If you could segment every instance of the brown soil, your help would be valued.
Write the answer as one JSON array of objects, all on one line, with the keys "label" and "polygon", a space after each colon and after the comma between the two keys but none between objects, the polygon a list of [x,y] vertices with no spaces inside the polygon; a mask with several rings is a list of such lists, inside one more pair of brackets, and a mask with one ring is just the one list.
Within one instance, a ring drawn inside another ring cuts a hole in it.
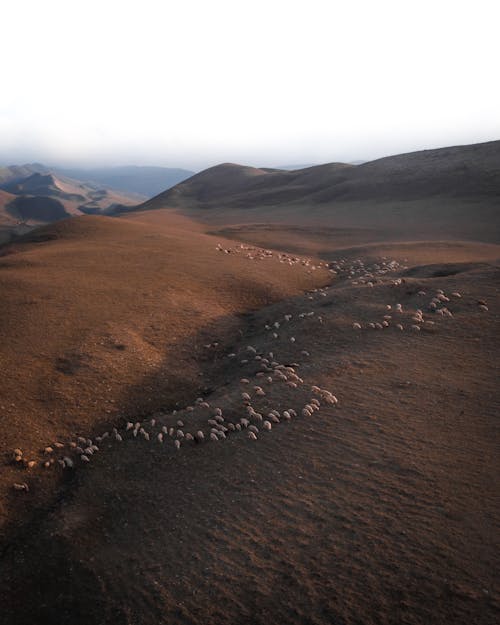
[{"label": "brown soil", "polygon": [[[8,248],[0,260],[2,396],[2,439],[6,455],[16,446],[38,460],[41,448],[57,439],[65,443],[77,435],[93,436],[116,424],[125,440],[106,440],[87,466],[27,470],[9,463],[2,469],[3,535],[0,580],[1,623],[186,624],[490,624],[497,622],[500,606],[498,579],[498,384],[500,247],[470,242],[367,242],[364,233],[345,234],[340,252],[317,233],[269,229],[260,240],[265,246],[322,255],[330,261],[346,259],[337,276],[295,264],[240,249],[240,242],[204,234],[203,227],[168,211],[152,211],[116,220],[86,217],[61,222],[31,234],[32,240]],[[218,442],[184,443],[178,452],[169,438],[162,445],[155,439],[161,424],[172,426],[180,416],[192,432],[206,422],[208,408],[170,414],[202,397],[234,423],[246,413],[239,393],[263,385],[267,396],[252,399],[258,411],[295,409],[299,416],[249,440],[243,431]],[[246,346],[287,366],[293,363],[304,383],[295,388],[254,377],[260,366]],[[382,257],[399,262],[394,271],[375,278],[373,288],[346,277],[358,259],[381,264]],[[340,399],[337,408],[325,404],[308,418],[300,410],[310,400],[312,384],[331,390]],[[439,288],[450,297],[451,319],[427,311],[427,304]],[[141,421],[152,436],[149,442],[123,430],[126,419]],[[399,302],[404,310],[382,331],[368,329]],[[422,307],[426,321],[419,332],[410,330],[412,312]],[[29,483],[29,493],[11,490],[13,481]],[[262,236],[262,228],[248,229],[248,241]],[[280,321],[276,339],[265,326]],[[331,289],[304,292],[332,281]],[[396,330],[396,318],[404,323],[405,331]]]}]

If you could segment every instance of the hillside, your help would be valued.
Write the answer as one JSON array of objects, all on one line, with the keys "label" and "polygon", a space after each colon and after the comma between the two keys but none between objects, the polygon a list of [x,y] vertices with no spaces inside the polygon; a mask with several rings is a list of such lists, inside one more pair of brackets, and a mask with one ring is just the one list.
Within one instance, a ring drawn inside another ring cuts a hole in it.
[{"label": "hillside", "polygon": [[[204,383],[198,379],[197,360],[203,348],[196,333],[217,319],[229,318],[220,335],[235,329],[239,323],[236,315],[325,282],[326,274],[319,271],[315,275],[272,261],[273,272],[269,275],[269,262],[259,265],[219,254],[215,247],[220,240],[197,231],[191,222],[172,216],[160,223],[143,217],[130,220],[85,216],[62,221],[37,229],[3,251],[0,268],[0,290],[3,299],[0,311],[2,384],[0,390],[4,428],[2,434],[3,453],[19,445],[19,431],[25,451],[36,455],[47,439],[66,438],[71,431],[91,429],[129,412],[156,409],[171,401],[175,390],[177,400]],[[152,383],[156,389],[154,399],[143,394],[143,385]],[[172,359],[179,359],[179,365],[172,368]],[[150,376],[159,377],[150,383],[146,381]]]},{"label": "hillside", "polygon": [[31,163],[33,164],[0,166],[0,184],[16,181],[26,178],[36,173],[45,174],[49,173],[49,169],[43,165],[38,163]]},{"label": "hillside", "polygon": [[150,200],[144,206],[150,208],[160,206],[213,208],[223,206],[252,208],[267,204],[278,205],[285,202],[308,200],[312,203],[320,204],[338,200],[348,201],[373,200],[415,200],[436,196],[459,197],[485,197],[500,198],[500,140],[488,143],[445,148],[392,156],[359,165],[335,164],[320,165],[294,171],[257,169],[231,164],[223,164],[204,171]]},{"label": "hillside", "polygon": [[110,210],[116,205],[134,205],[137,201],[137,196],[132,197],[113,191],[96,187],[79,181],[63,177],[58,177],[51,173],[34,172],[25,177],[18,177],[35,166],[25,166],[23,167],[11,167],[4,171],[4,180],[0,185],[0,191],[9,195],[4,195],[0,206],[0,211],[5,227],[11,222],[22,222],[28,225],[36,225],[42,223],[47,223],[71,216],[86,214],[104,213]]},{"label": "hillside", "polygon": [[362,228],[372,231],[375,240],[406,237],[426,239],[445,238],[474,239],[498,243],[500,228],[500,141],[481,144],[444,148],[388,157],[359,165],[327,164],[294,171],[257,169],[231,164],[223,164],[204,171],[134,209],[144,210],[170,206],[209,224],[267,223],[323,226],[333,228]]},{"label": "hillside", "polygon": [[[318,260],[272,251],[286,244],[279,229],[267,231],[267,250],[204,233],[202,226],[164,209],[113,218],[85,216],[42,227],[4,250],[0,265],[1,392],[3,467],[0,477],[2,528],[0,536],[0,624],[84,625],[215,625],[287,623],[298,625],[341,623],[439,625],[494,625],[500,604],[498,582],[498,504],[496,422],[500,402],[498,383],[500,246],[464,242],[358,244],[352,232],[350,248],[322,250],[331,263],[328,271]],[[21,463],[11,457],[15,447],[23,451]],[[29,491],[13,489],[13,483],[26,483]],[[76,446],[88,447],[83,462]],[[190,438],[201,429],[205,440]],[[65,456],[74,466],[59,466]]]}]

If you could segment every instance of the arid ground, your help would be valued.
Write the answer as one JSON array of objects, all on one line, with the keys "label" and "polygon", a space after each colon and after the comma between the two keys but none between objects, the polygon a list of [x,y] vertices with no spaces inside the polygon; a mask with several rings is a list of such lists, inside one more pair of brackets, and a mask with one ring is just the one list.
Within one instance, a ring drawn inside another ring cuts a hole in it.
[{"label": "arid ground", "polygon": [[194,625],[365,625],[492,625],[500,619],[498,446],[500,317],[500,248],[498,230],[480,227],[461,209],[458,227],[447,215],[434,233],[432,217],[422,211],[418,228],[405,228],[403,223],[334,223],[330,220],[265,219],[265,208],[241,218],[234,207],[211,212],[189,208],[140,210],[118,217],[80,216],[40,227],[0,250],[0,404],[2,465],[0,475],[0,623],[7,625],[41,624]]}]

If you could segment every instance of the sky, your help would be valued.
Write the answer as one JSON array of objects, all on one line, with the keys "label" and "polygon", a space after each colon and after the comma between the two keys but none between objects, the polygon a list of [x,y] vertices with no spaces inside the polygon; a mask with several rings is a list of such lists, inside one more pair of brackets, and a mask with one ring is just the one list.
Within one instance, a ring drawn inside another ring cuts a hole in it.
[{"label": "sky", "polygon": [[481,0],[341,0],[180,0],[26,0],[2,4],[0,96],[0,161],[5,164],[37,161],[52,165],[156,165],[199,169],[225,161],[264,166],[364,160],[415,150],[500,139],[500,82],[498,78],[500,2]]}]

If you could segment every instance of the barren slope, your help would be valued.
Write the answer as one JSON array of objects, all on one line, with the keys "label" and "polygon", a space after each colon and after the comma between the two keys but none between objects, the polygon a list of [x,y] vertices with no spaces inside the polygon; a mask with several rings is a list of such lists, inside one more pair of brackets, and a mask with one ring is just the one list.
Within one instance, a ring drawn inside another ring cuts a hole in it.
[{"label": "barren slope", "polygon": [[429,150],[387,157],[356,166],[339,163],[328,164],[290,171],[258,169],[232,164],[219,165],[199,173],[146,203],[147,208],[156,208],[161,206],[215,208],[222,206],[253,208],[264,205],[277,205],[308,201],[312,204],[330,203],[334,201],[359,201],[418,200],[435,196],[472,198],[485,197],[500,198],[500,141],[486,143]]},{"label": "barren slope", "polygon": [[498,242],[500,229],[500,141],[481,144],[437,149],[389,157],[357,166],[335,163],[293,171],[258,169],[231,164],[224,164],[205,170],[143,204],[138,209],[177,208],[191,217],[212,225],[259,223],[342,229],[363,228],[366,242],[382,240],[448,239],[452,238]]},{"label": "barren slope", "polygon": [[[121,391],[121,408],[133,407],[129,419],[140,424],[144,432],[126,428],[126,418],[113,418],[122,441],[112,434],[98,443],[100,448],[86,464],[76,459],[75,469],[49,469],[44,481],[58,477],[61,489],[49,508],[35,506],[44,482],[42,470],[17,473],[31,485],[29,493],[12,492],[12,509],[25,514],[27,524],[14,533],[0,563],[0,590],[5,622],[120,624],[324,624],[341,623],[494,625],[500,608],[497,560],[499,511],[497,486],[499,305],[500,270],[482,246],[446,244],[406,244],[330,253],[337,273],[331,288],[318,290],[250,312],[276,294],[285,296],[312,279],[300,263],[279,263],[278,258],[225,240],[217,251],[212,238],[195,233],[188,248],[182,224],[172,224],[170,232],[152,235],[151,225],[162,220],[150,213],[121,224],[119,238],[110,238],[107,221],[83,219],[58,225],[59,240],[25,247],[7,269],[16,279],[57,262],[75,279],[74,251],[78,250],[78,287],[66,277],[67,301],[45,286],[44,311],[65,309],[57,323],[65,335],[77,310],[81,313],[76,340],[93,357],[53,388],[64,393],[73,378],[81,382],[79,399],[89,404],[89,389],[101,414],[106,410],[105,389],[119,378],[129,384]],[[209,441],[207,419],[215,414],[219,406],[228,425],[246,417],[258,427],[257,441],[228,428],[225,440]],[[129,287],[110,279],[110,256],[142,297],[132,306],[123,302]],[[149,375],[129,377],[135,348],[154,361]],[[207,439],[199,445],[182,437],[179,451],[168,433],[170,427],[192,433],[202,427]],[[101,239],[108,243],[95,262],[85,258],[84,229],[96,255]],[[267,432],[256,413],[266,416],[275,409],[281,417]],[[431,300],[443,293],[438,309],[451,310],[452,317],[431,311]],[[74,434],[98,424],[79,415]],[[301,413],[313,400],[320,402],[320,411]],[[327,403],[325,394],[327,388],[338,397],[338,405]],[[53,425],[39,434],[68,435]],[[118,324],[102,334],[103,318]],[[84,435],[103,433],[105,422]],[[291,408],[298,413],[288,421],[283,412]],[[63,401],[75,414],[70,394]],[[138,253],[127,245],[133,235]],[[248,311],[237,323],[234,312]],[[175,260],[175,271],[161,266]],[[144,326],[154,320],[156,334]],[[58,423],[69,425],[61,410]],[[144,338],[133,343],[132,330]],[[55,455],[75,454],[67,447]],[[22,338],[24,350],[33,337]],[[51,359],[42,364],[51,373]],[[423,321],[413,319],[420,308]],[[195,402],[200,395],[209,406]]]},{"label": "barren slope", "polygon": [[[122,414],[144,411],[180,400],[187,392],[206,385],[199,377],[197,360],[203,348],[197,332],[218,318],[229,317],[220,334],[233,331],[239,324],[237,315],[325,281],[327,272],[294,268],[272,259],[260,264],[217,252],[216,245],[220,240],[194,231],[190,222],[174,216],[158,224],[144,222],[136,215],[134,221],[90,216],[63,221],[36,230],[19,243],[3,249],[0,259],[0,331],[3,339],[0,344],[2,439],[3,453],[21,446],[27,457],[38,459],[44,447],[58,438],[65,440],[76,433],[83,433]],[[4,486],[14,479],[15,467],[7,466],[0,479]],[[147,377],[155,374],[154,385],[148,386]],[[1,508],[4,522],[7,509]]]}]

